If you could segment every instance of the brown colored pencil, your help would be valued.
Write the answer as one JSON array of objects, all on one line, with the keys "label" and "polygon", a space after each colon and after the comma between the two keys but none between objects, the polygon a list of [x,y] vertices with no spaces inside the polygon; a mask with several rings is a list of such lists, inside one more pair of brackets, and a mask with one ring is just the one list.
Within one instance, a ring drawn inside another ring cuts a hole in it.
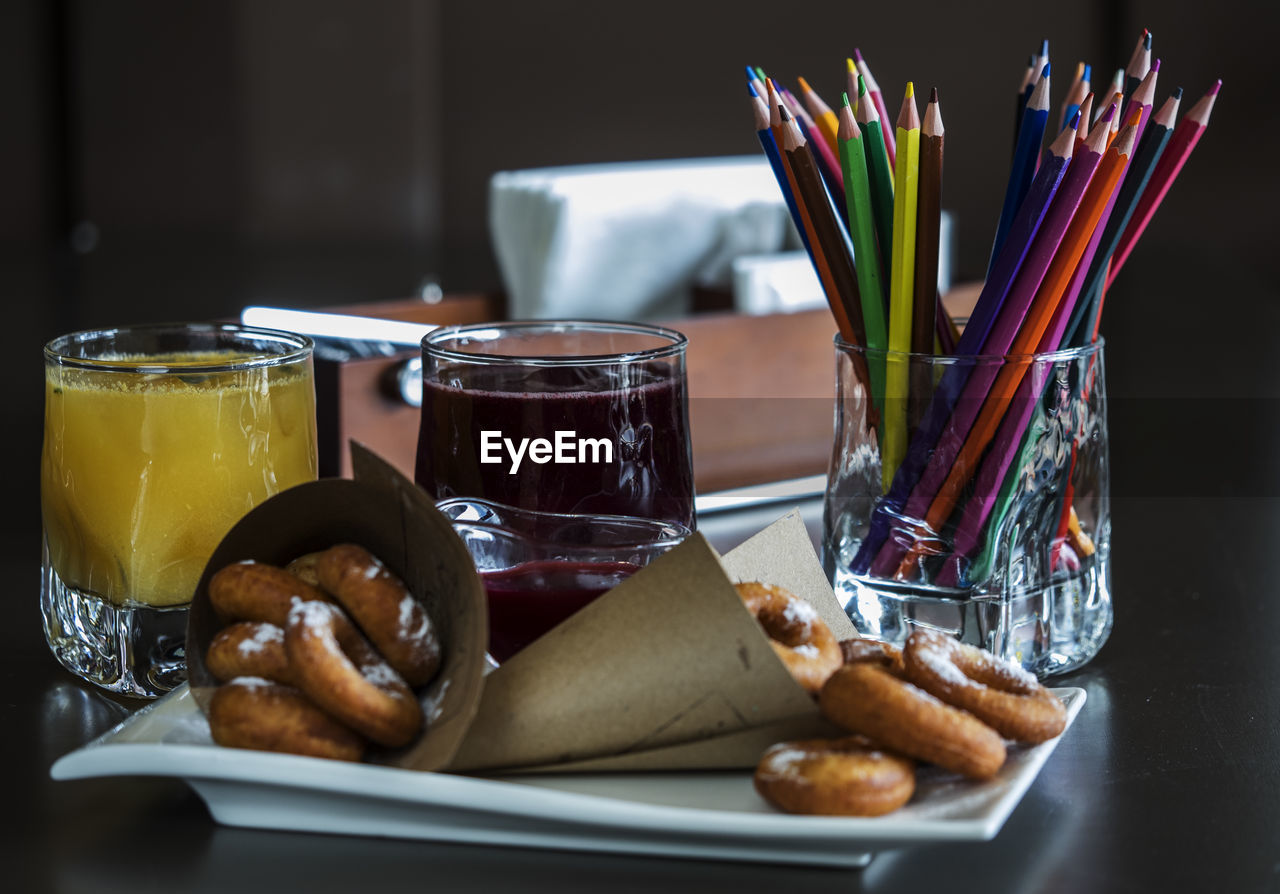
[{"label": "brown colored pencil", "polygon": [[824,186],[812,152],[791,115],[784,108],[780,110],[783,137],[778,147],[787,161],[795,182],[797,200],[806,208],[823,255],[827,261],[837,294],[827,296],[838,321],[843,316],[856,344],[866,346],[865,332],[855,271]]}]

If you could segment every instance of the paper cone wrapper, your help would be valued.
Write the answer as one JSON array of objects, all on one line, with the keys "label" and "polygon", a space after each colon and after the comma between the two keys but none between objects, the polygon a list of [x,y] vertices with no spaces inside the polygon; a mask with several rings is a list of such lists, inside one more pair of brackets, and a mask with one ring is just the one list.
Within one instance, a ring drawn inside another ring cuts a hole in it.
[{"label": "paper cone wrapper", "polygon": [[419,694],[428,726],[417,743],[402,751],[374,753],[375,761],[427,770],[444,767],[455,753],[475,715],[482,689],[487,639],[487,609],[483,589],[465,546],[425,492],[367,449],[352,443],[354,480],[328,479],[304,484],[279,493],[249,512],[221,541],[203,572],[190,609],[187,637],[187,659],[190,688],[203,710],[217,683],[203,663],[209,643],[225,622],[217,617],[208,600],[208,579],[226,565],[249,559],[282,567],[299,556],[341,543],[357,543],[370,551],[407,584],[411,593],[422,602],[442,638],[443,660],[441,671]]},{"label": "paper cone wrapper", "polygon": [[487,677],[479,709],[449,769],[470,772],[654,770],[752,767],[769,744],[788,739],[840,734],[819,713],[813,699],[790,676],[732,586],[736,581],[759,581],[785,587],[810,602],[841,639],[856,635],[827,583],[799,514],[793,512],[720,559],[698,534],[608,592],[509,660]]}]

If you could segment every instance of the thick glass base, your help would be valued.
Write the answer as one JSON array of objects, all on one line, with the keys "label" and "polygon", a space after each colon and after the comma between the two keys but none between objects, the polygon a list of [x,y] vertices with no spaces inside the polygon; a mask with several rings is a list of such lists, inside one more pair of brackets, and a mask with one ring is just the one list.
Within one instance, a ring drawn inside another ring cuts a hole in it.
[{"label": "thick glass base", "polygon": [[997,595],[906,584],[855,576],[837,569],[833,583],[836,594],[860,634],[901,646],[916,627],[942,631],[960,641],[983,648],[1044,678],[1079,668],[1096,655],[1110,634],[1113,616],[1109,584],[1109,562],[1093,556],[1071,574],[1055,574],[1049,584],[1041,589]]},{"label": "thick glass base", "polygon": [[53,654],[65,668],[85,680],[113,692],[145,698],[160,697],[186,680],[185,644],[188,609],[186,605],[160,608],[134,603],[117,605],[68,585],[55,572],[46,553],[43,558],[41,585],[41,607],[46,638]]}]

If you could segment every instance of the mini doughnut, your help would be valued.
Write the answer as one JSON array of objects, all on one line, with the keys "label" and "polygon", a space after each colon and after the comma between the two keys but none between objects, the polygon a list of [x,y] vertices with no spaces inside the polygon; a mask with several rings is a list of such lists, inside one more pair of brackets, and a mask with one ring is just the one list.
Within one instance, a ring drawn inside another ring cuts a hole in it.
[{"label": "mini doughnut", "polygon": [[305,601],[333,601],[316,587],[307,584],[280,568],[268,564],[245,560],[222,568],[210,579],[208,587],[211,604],[220,616],[227,621],[261,621],[283,628],[287,620],[292,599],[296,597]]},{"label": "mini doughnut", "polygon": [[376,743],[389,747],[400,747],[412,741],[423,725],[421,707],[406,683],[377,653],[339,607],[324,602],[299,600],[294,603],[285,631],[285,648],[298,687],[321,708]]},{"label": "mini doughnut", "polygon": [[891,671],[900,677],[904,671],[902,651],[893,645],[876,640],[863,638],[845,639],[839,643],[844,663],[848,664],[865,662],[879,665]]},{"label": "mini doughnut", "polygon": [[280,627],[262,622],[238,622],[223,629],[213,638],[206,655],[206,666],[214,677],[223,682],[239,677],[258,677],[285,684],[292,684],[293,680],[284,646],[284,632]]},{"label": "mini doughnut", "polygon": [[993,776],[1003,764],[1006,754],[1004,743],[996,732],[968,713],[945,704],[923,690],[872,663],[856,663],[842,666],[828,679],[819,696],[819,708],[828,719],[850,731],[864,734],[898,752],[967,776],[983,779]]},{"label": "mini doughnut", "polygon": [[384,567],[379,560],[362,547],[351,544],[342,544],[325,551],[317,559],[316,570],[323,588],[334,595],[389,664],[412,686],[420,686],[430,681],[440,666],[441,647],[433,625],[424,608],[399,579]]},{"label": "mini doughnut", "polygon": [[970,712],[1008,739],[1031,744],[1043,742],[1060,734],[1066,726],[1066,710],[1060,700],[1040,684],[1032,674],[991,654],[933,631],[917,630],[911,634],[903,653],[908,679],[941,700]]},{"label": "mini doughnut", "polygon": [[775,652],[796,681],[811,694],[816,694],[833,671],[842,664],[841,650],[834,634],[809,603],[780,587],[756,582],[736,584],[736,590],[748,609],[762,626]]},{"label": "mini doughnut", "polygon": [[256,677],[238,677],[219,687],[214,693],[209,704],[208,719],[212,737],[219,745],[359,762],[365,751],[365,740],[320,709],[296,689]]},{"label": "mini doughnut", "polygon": [[757,792],[771,804],[789,813],[858,816],[878,816],[896,810],[908,801],[914,792],[915,782],[914,764],[910,760],[879,749],[861,735],[832,740],[810,740],[778,743],[766,751],[755,772],[754,783]]},{"label": "mini doughnut", "polygon": [[299,557],[290,562],[284,569],[304,582],[318,588],[321,586],[316,568],[316,564],[321,554],[320,552],[312,552]]}]

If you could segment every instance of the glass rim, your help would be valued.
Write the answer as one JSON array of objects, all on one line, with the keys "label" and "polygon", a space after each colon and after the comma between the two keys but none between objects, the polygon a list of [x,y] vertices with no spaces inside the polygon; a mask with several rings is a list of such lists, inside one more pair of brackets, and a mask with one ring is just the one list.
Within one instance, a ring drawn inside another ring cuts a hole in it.
[{"label": "glass rim", "polygon": [[[447,326],[435,329],[425,335],[421,342],[422,352],[436,358],[478,364],[495,364],[546,367],[571,367],[612,363],[632,363],[650,361],[683,354],[688,344],[687,336],[677,330],[652,324],[588,319],[563,320],[521,320]],[[491,353],[477,353],[440,346],[437,341],[469,335],[476,336],[482,333],[495,332],[502,336],[513,333],[540,331],[552,333],[580,331],[613,332],[648,336],[667,340],[669,344],[642,350],[604,354],[549,356],[527,356]]]},{"label": "glass rim", "polygon": [[865,346],[849,343],[838,332],[833,339],[836,350],[843,353],[859,353],[865,356],[902,358],[908,361],[927,362],[940,364],[1032,362],[1051,363],[1082,359],[1101,354],[1106,340],[1100,335],[1095,342],[1083,346],[1057,349],[1057,351],[1027,354],[942,354],[907,352],[888,350],[874,350]]},{"label": "glass rim", "polygon": [[[235,371],[284,365],[304,360],[312,355],[315,343],[311,338],[294,332],[230,323],[204,322],[176,322],[127,325],[75,331],[58,336],[45,344],[43,350],[45,361],[72,368],[95,371],[144,374],[162,374],[174,372],[192,374]],[[264,341],[273,341],[288,347],[284,353],[271,354],[249,348],[245,353],[249,355],[232,361],[166,362],[132,359],[111,359],[79,357],[66,353],[68,348],[130,334],[159,334],[163,333],[182,334],[229,335],[235,337],[249,337]]]}]

